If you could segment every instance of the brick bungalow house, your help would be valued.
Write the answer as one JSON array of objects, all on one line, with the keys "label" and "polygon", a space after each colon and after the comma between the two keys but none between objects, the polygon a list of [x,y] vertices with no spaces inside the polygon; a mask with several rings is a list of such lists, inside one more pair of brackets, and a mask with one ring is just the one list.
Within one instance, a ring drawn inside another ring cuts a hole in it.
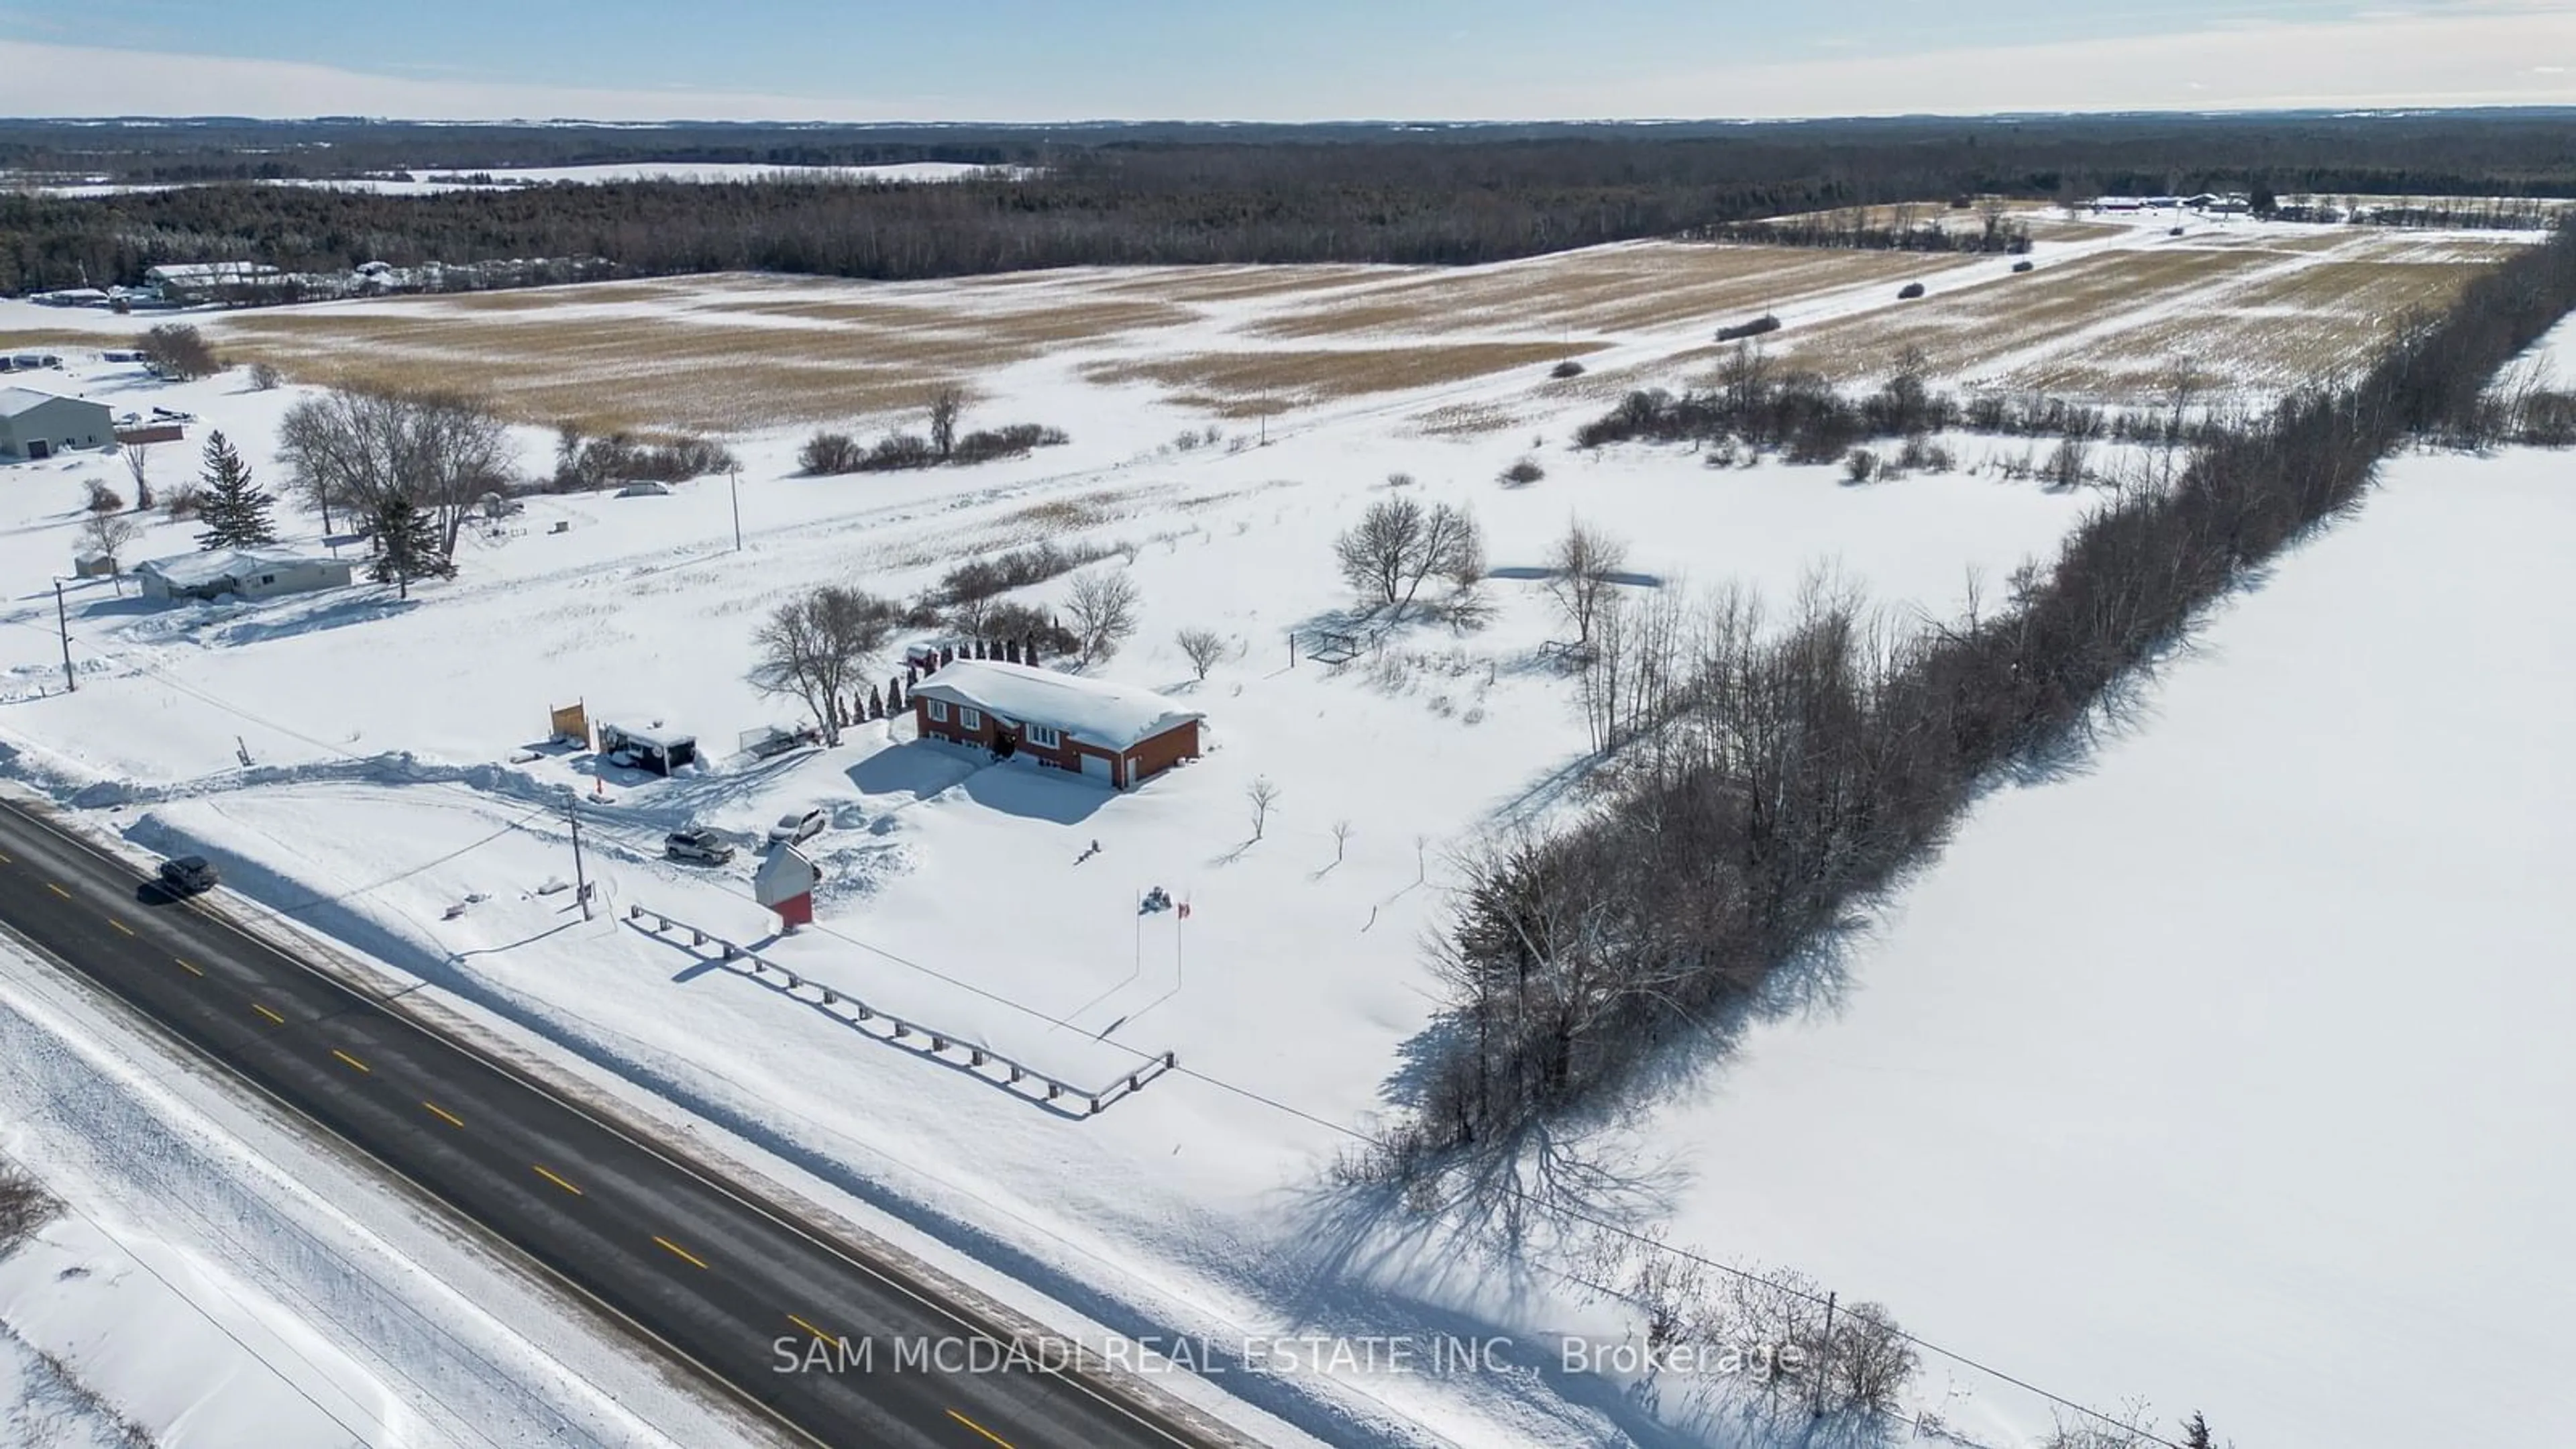
[{"label": "brick bungalow house", "polygon": [[1019,756],[1125,789],[1200,753],[1201,715],[1151,691],[1074,676],[1047,669],[997,661],[959,659],[922,679],[909,695],[920,737],[988,748],[1004,758]]}]

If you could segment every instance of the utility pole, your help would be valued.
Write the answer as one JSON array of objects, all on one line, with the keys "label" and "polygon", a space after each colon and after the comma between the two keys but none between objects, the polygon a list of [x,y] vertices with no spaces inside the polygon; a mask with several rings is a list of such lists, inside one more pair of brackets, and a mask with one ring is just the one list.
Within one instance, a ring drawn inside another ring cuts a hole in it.
[{"label": "utility pole", "polygon": [[576,892],[585,922],[591,919],[591,902],[585,874],[579,824],[577,802],[567,802],[567,812],[576,866]]},{"label": "utility pole", "polygon": [[62,582],[58,577],[53,581],[57,604],[58,622],[67,692],[77,691],[77,684],[70,653],[66,613],[62,590]]},{"label": "utility pole", "polygon": [[739,465],[729,469],[734,537],[734,551],[739,552],[743,547],[739,503]]},{"label": "utility pole", "polygon": [[1811,1417],[1822,1418],[1825,1412],[1824,1401],[1825,1381],[1833,1353],[1831,1337],[1837,1304],[1837,1294],[1829,1291],[1827,1299],[1819,1362],[1811,1367],[1813,1389],[1811,1403]]}]

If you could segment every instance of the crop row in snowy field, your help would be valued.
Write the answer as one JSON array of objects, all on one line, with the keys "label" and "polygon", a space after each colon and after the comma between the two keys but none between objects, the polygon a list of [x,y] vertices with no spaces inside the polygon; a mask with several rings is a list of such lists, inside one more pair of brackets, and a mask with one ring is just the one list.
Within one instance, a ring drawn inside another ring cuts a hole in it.
[{"label": "crop row in snowy field", "polygon": [[[2159,225],[2090,223],[2064,239],[2043,235],[2024,274],[2008,258],[1644,242],[1459,269],[1355,267],[1078,270],[895,284],[731,275],[267,309],[218,317],[208,329],[227,351],[313,383],[487,393],[520,421],[611,429],[733,431],[887,416],[956,381],[1001,393],[1029,374],[1149,390],[1162,403],[1227,418],[1304,413],[1352,397],[1416,397],[1419,425],[1451,433],[1505,425],[1514,399],[1536,408],[1705,379],[1717,327],[1767,313],[1784,324],[1768,341],[1790,361],[1854,383],[1880,378],[1907,349],[1920,349],[1936,375],[1974,387],[2044,390],[2113,403],[2152,399],[2177,360],[2227,359],[2212,384],[2251,403],[2360,359],[2412,308],[2440,305],[2474,272],[2522,243],[2508,236],[2332,230],[2240,222],[2196,224],[2178,238]],[[109,339],[44,316],[47,339]],[[1587,375],[1551,380],[1545,370],[1559,359],[1580,359]],[[1899,282],[1923,282],[1929,295],[1900,303]],[[1476,393],[1474,408],[1424,392]]]}]

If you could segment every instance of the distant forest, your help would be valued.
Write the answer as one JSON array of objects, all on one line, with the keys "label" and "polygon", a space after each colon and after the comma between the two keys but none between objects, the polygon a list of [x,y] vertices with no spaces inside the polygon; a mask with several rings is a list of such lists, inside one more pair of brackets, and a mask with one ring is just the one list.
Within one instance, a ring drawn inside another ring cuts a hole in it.
[{"label": "distant forest", "polygon": [[[439,126],[361,122],[0,123],[0,172],[184,187],[87,199],[0,193],[0,292],[137,282],[154,263],[240,258],[300,270],[532,257],[601,257],[626,276],[751,269],[874,278],[912,278],[1087,264],[1309,262],[1470,263],[1712,227],[1765,215],[1976,194],[2045,198],[2266,187],[2283,193],[2576,196],[2576,112],[2515,110],[2402,115],[1924,119],[1723,125],[1310,126],[1110,125],[1057,127]],[[907,187],[813,180],[488,188],[425,197],[254,184],[257,180],[620,162],[856,165],[926,160],[1041,167],[1035,177]]]}]

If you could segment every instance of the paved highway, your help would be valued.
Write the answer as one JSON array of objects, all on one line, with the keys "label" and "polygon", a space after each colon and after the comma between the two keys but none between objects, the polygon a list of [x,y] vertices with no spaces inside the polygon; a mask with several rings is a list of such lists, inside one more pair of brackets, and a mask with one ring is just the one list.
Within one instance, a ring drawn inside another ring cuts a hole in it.
[{"label": "paved highway", "polygon": [[[171,900],[131,868],[13,805],[0,804],[0,923],[546,1267],[802,1436],[826,1445],[945,1449],[1195,1449],[1218,1444],[1109,1382],[1020,1364],[997,1372],[972,1372],[962,1344],[1009,1342],[1009,1331],[913,1279],[901,1265],[877,1261],[795,1226],[787,1213],[663,1155],[647,1143],[189,902]],[[944,1343],[941,1357],[899,1363],[897,1354]],[[780,1373],[781,1349],[802,1363],[832,1365]]]}]

